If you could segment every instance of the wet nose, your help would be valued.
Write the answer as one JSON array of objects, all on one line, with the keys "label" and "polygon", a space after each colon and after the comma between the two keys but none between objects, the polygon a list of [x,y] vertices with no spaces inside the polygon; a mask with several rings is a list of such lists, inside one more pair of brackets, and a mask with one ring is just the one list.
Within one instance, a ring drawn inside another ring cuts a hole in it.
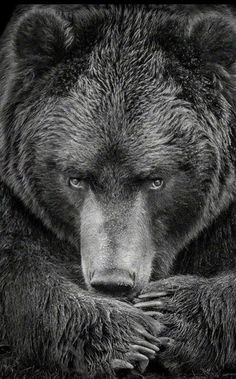
[{"label": "wet nose", "polygon": [[117,270],[113,269],[111,270],[107,270],[95,271],[90,283],[93,289],[101,293],[114,296],[125,296],[129,294],[134,286],[134,281],[132,276],[129,271],[123,270]]}]

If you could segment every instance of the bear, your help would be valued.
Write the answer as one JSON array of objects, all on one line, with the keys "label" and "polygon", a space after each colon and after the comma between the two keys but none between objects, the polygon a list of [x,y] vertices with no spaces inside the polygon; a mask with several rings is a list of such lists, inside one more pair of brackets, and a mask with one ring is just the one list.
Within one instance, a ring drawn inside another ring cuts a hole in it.
[{"label": "bear", "polygon": [[1,178],[0,261],[0,377],[5,378],[157,378],[161,375],[181,376],[218,375],[236,370],[236,299],[236,122],[235,93],[236,63],[235,10],[228,5],[160,4],[70,4],[43,4],[18,6],[0,40],[0,174]]}]

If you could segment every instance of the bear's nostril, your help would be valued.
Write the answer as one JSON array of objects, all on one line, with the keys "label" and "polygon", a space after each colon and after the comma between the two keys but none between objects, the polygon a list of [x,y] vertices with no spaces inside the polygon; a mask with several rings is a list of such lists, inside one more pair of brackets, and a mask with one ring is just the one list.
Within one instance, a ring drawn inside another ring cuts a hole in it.
[{"label": "bear's nostril", "polygon": [[101,293],[109,295],[118,296],[124,296],[130,293],[134,286],[134,282],[131,275],[127,271],[115,270],[110,270],[108,271],[100,271],[95,273],[90,283],[93,289]]}]

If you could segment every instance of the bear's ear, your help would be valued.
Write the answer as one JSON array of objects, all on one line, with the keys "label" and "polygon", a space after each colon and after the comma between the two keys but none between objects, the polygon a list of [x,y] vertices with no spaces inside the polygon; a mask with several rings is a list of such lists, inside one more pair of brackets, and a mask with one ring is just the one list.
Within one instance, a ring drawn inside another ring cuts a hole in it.
[{"label": "bear's ear", "polygon": [[194,44],[199,50],[201,60],[205,63],[220,65],[227,69],[231,67],[236,61],[236,29],[235,20],[228,17],[213,16],[209,16],[194,24],[191,33],[191,38],[194,42]]},{"label": "bear's ear", "polygon": [[235,19],[230,17],[212,16],[197,22],[192,29],[191,35],[190,37],[197,51],[198,57],[199,55],[201,67],[212,80],[213,85],[217,88],[232,107],[236,110],[236,30]]},{"label": "bear's ear", "polygon": [[15,31],[14,45],[14,49],[18,60],[26,65],[41,68],[45,68],[61,60],[61,59],[70,48],[72,46],[74,37],[70,23],[52,9],[36,9],[30,11],[20,19]]}]

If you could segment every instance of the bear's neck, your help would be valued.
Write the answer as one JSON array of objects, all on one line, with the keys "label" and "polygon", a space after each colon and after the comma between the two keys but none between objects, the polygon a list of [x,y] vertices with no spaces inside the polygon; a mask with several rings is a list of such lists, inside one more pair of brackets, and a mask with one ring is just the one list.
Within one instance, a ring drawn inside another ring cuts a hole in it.
[{"label": "bear's neck", "polygon": [[170,275],[183,274],[192,274],[201,275],[207,277],[213,276],[219,274],[220,272],[232,270],[236,268],[236,202],[233,202],[211,225],[211,226],[202,231],[197,238],[192,241],[191,243],[178,253],[171,270]]}]

